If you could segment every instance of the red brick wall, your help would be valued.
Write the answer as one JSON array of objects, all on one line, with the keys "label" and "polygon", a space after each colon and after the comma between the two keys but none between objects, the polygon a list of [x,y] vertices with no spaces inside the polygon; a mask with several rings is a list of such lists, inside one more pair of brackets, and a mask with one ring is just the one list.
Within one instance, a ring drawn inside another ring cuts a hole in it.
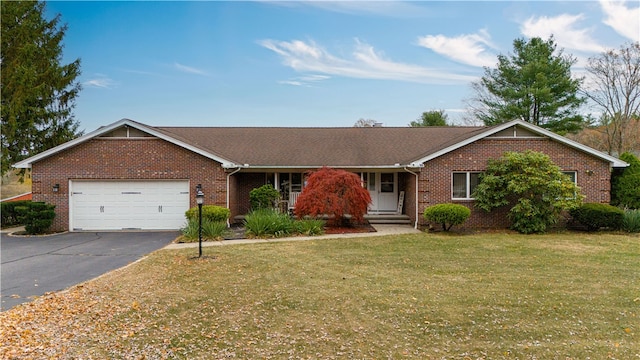
[{"label": "red brick wall", "polygon": [[414,175],[410,173],[406,172],[399,172],[398,175],[399,191],[405,191],[405,195],[403,209],[402,213],[408,215],[412,220],[412,224],[415,224],[415,201],[416,179]]},{"label": "red brick wall", "polygon": [[[437,158],[426,163],[420,174],[419,185],[419,213],[420,227],[428,226],[422,217],[423,210],[429,206],[440,203],[458,203],[469,207],[472,211],[472,216],[463,226],[469,228],[505,228],[509,226],[509,222],[506,216],[508,209],[502,209],[488,213],[478,209],[474,209],[472,200],[462,201],[452,199],[451,190],[452,172],[459,171],[483,171],[486,167],[487,159],[498,159],[507,151],[522,151],[531,150],[545,153],[564,171],[576,171],[578,185],[585,196],[585,202],[597,202],[608,203],[610,199],[610,164],[592,156],[549,139],[528,139],[483,139]],[[592,175],[587,175],[587,170],[593,171]]]},{"label": "red brick wall", "polygon": [[[195,188],[196,184],[202,184],[205,195],[205,204],[226,206],[226,174],[219,163],[163,140],[154,138],[132,138],[128,139],[93,139],[33,164],[32,169],[33,201],[43,201],[56,205],[56,215],[52,230],[68,230],[69,220],[69,181],[82,179],[119,180],[140,180],[173,179],[190,180],[190,187]],[[191,191],[191,206],[195,206],[195,191]],[[54,184],[60,184],[60,190],[55,194],[52,189]]]},{"label": "red brick wall", "polygon": [[250,191],[266,184],[266,177],[265,173],[239,173],[233,176],[237,176],[238,185],[237,192],[234,194],[238,205],[238,212],[233,216],[247,214],[251,210],[250,199]]}]

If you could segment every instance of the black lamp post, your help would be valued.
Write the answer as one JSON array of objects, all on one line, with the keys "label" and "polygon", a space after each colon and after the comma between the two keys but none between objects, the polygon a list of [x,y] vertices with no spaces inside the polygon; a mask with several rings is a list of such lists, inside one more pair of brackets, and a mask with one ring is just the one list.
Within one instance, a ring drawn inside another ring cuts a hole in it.
[{"label": "black lamp post", "polygon": [[202,257],[202,208],[204,200],[204,194],[202,191],[201,186],[199,183],[196,189],[196,201],[198,206],[199,222],[198,234],[199,242],[199,257]]}]

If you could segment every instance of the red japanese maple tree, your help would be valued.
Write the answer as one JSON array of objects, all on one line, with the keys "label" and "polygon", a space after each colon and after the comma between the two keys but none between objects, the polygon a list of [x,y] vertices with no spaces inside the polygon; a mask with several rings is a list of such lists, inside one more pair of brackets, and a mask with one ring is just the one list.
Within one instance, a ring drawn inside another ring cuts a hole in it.
[{"label": "red japanese maple tree", "polygon": [[342,170],[324,167],[309,174],[306,185],[296,202],[295,213],[298,218],[306,216],[315,217],[325,215],[329,215],[329,222],[335,226],[346,223],[345,215],[349,214],[354,222],[362,222],[368,206],[372,201],[368,190],[362,187],[361,180],[358,175]]}]

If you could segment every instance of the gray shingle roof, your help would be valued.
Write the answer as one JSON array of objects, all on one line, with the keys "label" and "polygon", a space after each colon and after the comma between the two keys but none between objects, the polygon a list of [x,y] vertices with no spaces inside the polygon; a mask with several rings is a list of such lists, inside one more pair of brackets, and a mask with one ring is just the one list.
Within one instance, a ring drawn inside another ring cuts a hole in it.
[{"label": "gray shingle roof", "polygon": [[485,131],[487,127],[427,127],[421,128],[371,127],[326,128],[225,127],[154,127],[155,130],[211,153],[239,164],[248,164],[253,167],[317,167],[321,166],[346,167],[382,167],[397,164],[405,165]]}]

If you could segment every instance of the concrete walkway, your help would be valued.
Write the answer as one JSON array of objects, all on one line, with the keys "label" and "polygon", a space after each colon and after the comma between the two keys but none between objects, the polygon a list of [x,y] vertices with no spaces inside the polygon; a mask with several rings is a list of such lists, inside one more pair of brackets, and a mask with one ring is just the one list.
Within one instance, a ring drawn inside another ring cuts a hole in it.
[{"label": "concrete walkway", "polygon": [[24,226],[19,226],[21,227],[17,227],[1,229],[0,232],[2,234],[9,234],[20,231],[25,231]]},{"label": "concrete walkway", "polygon": [[[315,236],[303,236],[279,238],[261,239],[244,239],[217,241],[208,241],[202,242],[202,247],[217,246],[221,246],[241,244],[264,243],[276,242],[295,241],[320,240],[325,239],[340,239],[381,236],[404,234],[417,234],[422,232],[409,225],[387,225],[377,224],[372,226],[376,229],[376,232],[339,234],[334,234]],[[176,249],[193,248],[199,246],[198,242],[193,243],[173,243],[168,245],[163,249]]]}]

